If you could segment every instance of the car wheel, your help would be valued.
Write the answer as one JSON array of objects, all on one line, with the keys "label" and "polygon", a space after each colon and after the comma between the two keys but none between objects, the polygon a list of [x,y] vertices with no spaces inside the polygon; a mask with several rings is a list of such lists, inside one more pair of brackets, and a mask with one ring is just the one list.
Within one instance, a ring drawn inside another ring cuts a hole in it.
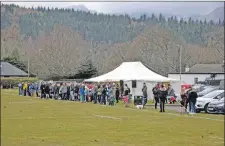
[{"label": "car wheel", "polygon": [[210,103],[207,103],[204,108],[205,113],[208,113],[208,104]]}]

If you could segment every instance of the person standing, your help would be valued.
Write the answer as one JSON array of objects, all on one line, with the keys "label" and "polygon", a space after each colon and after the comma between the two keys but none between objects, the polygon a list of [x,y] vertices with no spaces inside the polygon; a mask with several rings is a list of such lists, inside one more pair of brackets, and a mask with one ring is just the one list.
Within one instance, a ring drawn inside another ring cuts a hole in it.
[{"label": "person standing", "polygon": [[41,99],[46,97],[45,94],[45,85],[43,81],[41,84],[40,91],[41,89]]},{"label": "person standing", "polygon": [[78,84],[76,84],[75,89],[75,101],[79,100],[78,99],[79,92],[79,88]]},{"label": "person standing", "polygon": [[80,94],[80,102],[83,103],[84,101],[85,96],[84,98],[85,95],[85,90],[84,92],[85,88],[85,87],[82,83],[82,87],[81,85],[79,90]]},{"label": "person standing", "polygon": [[30,83],[29,88],[30,96],[33,96],[34,92],[34,87],[33,83]]},{"label": "person standing", "polygon": [[56,82],[53,87],[53,97],[56,101],[57,99],[58,95],[57,92],[58,94],[57,89],[58,88]]},{"label": "person standing", "polygon": [[39,91],[38,87],[38,83],[36,81],[34,84],[34,90],[36,97],[40,96],[38,94],[38,89]]},{"label": "person standing", "polygon": [[62,90],[62,100],[66,100],[67,96],[67,88],[66,83],[63,83]]},{"label": "person standing", "polygon": [[106,99],[107,93],[107,89],[106,85],[103,85],[102,96],[101,104],[104,103],[102,104],[106,105]]},{"label": "person standing", "polygon": [[115,103],[116,95],[116,84],[114,82],[112,85],[112,95],[114,99],[114,103]]},{"label": "person standing", "polygon": [[50,97],[50,86],[47,82],[45,89],[46,100],[47,99],[51,98]]},{"label": "person standing", "polygon": [[19,92],[19,96],[23,95],[22,94],[22,83],[19,83],[18,86],[19,91],[18,89]]},{"label": "person standing", "polygon": [[59,99],[62,100],[63,96],[62,97],[63,84],[64,83],[60,83],[59,92]]},{"label": "person standing", "polygon": [[97,84],[94,84],[93,91],[94,104],[97,104],[98,94],[98,88]]},{"label": "person standing", "polygon": [[182,88],[181,91],[181,95],[180,93],[181,99],[181,103],[180,101],[181,107],[181,111],[182,109],[181,113],[183,113],[183,109],[184,107],[186,113],[187,111],[187,103],[188,105],[187,100],[187,95],[185,91],[185,88]]},{"label": "person standing", "polygon": [[153,88],[152,91],[154,96],[155,108],[156,109],[157,109],[157,105],[159,102],[159,87],[157,83],[154,88],[153,86]]},{"label": "person standing", "polygon": [[70,99],[73,101],[75,101],[74,95],[75,93],[75,88],[74,83],[71,83],[70,88]]},{"label": "person standing", "polygon": [[160,112],[165,112],[165,103],[167,95],[167,90],[164,85],[161,85],[159,93],[160,103]]},{"label": "person standing", "polygon": [[21,95],[24,96],[24,92],[23,88],[24,86],[24,82],[22,82],[21,90],[22,88],[21,93]]},{"label": "person standing", "polygon": [[67,90],[66,95],[66,100],[69,100],[70,98],[70,84],[68,82],[66,85]]},{"label": "person standing", "polygon": [[98,98],[97,96],[99,104],[101,103],[102,93],[102,86],[100,85],[98,85],[98,93],[97,94]]},{"label": "person standing", "polygon": [[113,83],[113,86],[112,86],[110,91],[108,92],[110,92],[109,97],[109,105],[113,106],[115,101],[115,86]]},{"label": "person standing", "polygon": [[26,81],[23,85],[23,93],[24,91],[23,95],[26,96],[27,94],[28,85]]},{"label": "person standing", "polygon": [[127,84],[125,84],[124,91],[124,97],[123,95],[124,105],[126,107],[128,107],[129,103],[129,97],[130,89]]},{"label": "person standing", "polygon": [[107,105],[109,105],[110,101],[111,91],[111,87],[112,86],[108,85],[107,90],[107,96],[106,97]]},{"label": "person standing", "polygon": [[168,94],[167,97],[169,97],[165,99],[169,99],[170,104],[172,101],[172,97],[176,98],[175,92],[173,88],[172,88],[170,84],[168,84],[168,88],[167,89]]},{"label": "person standing", "polygon": [[53,87],[54,87],[52,83],[49,83],[49,87],[50,91],[49,98],[52,99],[53,99]]},{"label": "person standing", "polygon": [[142,89],[143,95],[142,104],[144,107],[147,102],[147,98],[148,96],[147,92],[147,88],[146,83],[143,83],[143,88]]},{"label": "person standing", "polygon": [[89,89],[87,85],[86,84],[84,88],[85,96],[84,101],[87,102],[88,102]]},{"label": "person standing", "polygon": [[192,89],[192,88],[191,86],[188,96],[188,101],[191,108],[192,109],[188,112],[191,114],[195,114],[196,112],[196,108],[195,107],[196,101],[198,97],[197,93]]},{"label": "person standing", "polygon": [[119,98],[120,94],[119,85],[117,83],[116,88],[115,95],[116,99],[116,103],[118,103],[119,102]]}]

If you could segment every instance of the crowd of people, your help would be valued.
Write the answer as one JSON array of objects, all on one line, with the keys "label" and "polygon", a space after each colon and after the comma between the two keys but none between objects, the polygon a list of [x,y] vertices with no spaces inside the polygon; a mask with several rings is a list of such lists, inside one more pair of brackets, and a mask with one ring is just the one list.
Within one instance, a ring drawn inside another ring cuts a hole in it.
[{"label": "crowd of people", "polygon": [[[177,102],[176,99],[178,97],[176,97],[174,89],[172,88],[170,84],[169,84],[167,88],[162,84],[157,84],[152,90],[154,97],[155,105],[155,109],[157,109],[157,105],[159,102],[160,106],[160,112],[165,112],[165,103],[168,103],[168,99],[170,104]],[[192,87],[187,88],[189,89],[182,88],[181,91],[180,95],[181,99],[180,103],[181,107],[182,110],[183,108],[185,113],[189,112],[190,114],[194,114],[196,113],[195,106],[198,95],[197,94],[193,89],[192,91]],[[189,109],[188,109],[187,105],[188,106],[189,104]]]},{"label": "crowd of people", "polygon": [[113,83],[101,84],[73,83],[72,82],[68,83],[64,82],[60,83],[54,83],[42,82],[40,86],[38,83],[21,83],[18,85],[19,89],[19,95],[26,96],[34,96],[39,97],[42,99],[49,99],[62,100],[79,101],[83,103],[88,102],[94,102],[94,104],[100,103],[106,105],[106,104],[110,105],[114,105],[114,104],[119,102],[120,99],[123,99],[126,107],[129,104],[131,99],[130,88],[125,84],[124,88],[120,88],[118,84]]},{"label": "crowd of people", "polygon": [[[195,107],[198,96],[197,92],[192,89],[192,87],[190,87],[190,88],[186,90],[183,87],[181,90],[181,99],[182,99],[180,103],[181,103],[181,107],[184,108],[185,112],[189,112],[191,114],[195,114],[196,112],[196,107]],[[189,108],[187,107],[189,104]]]},{"label": "crowd of people", "polygon": [[[18,85],[19,89],[19,95],[28,96],[34,96],[39,97],[42,99],[68,100],[73,101],[78,101],[82,103],[88,102],[92,102],[95,104],[100,103],[98,104],[110,105],[112,106],[119,102],[119,100],[123,100],[125,107],[129,106],[130,101],[132,96],[129,88],[127,84],[124,85],[124,87],[118,85],[120,84],[112,83],[106,83],[102,84],[98,83],[91,84],[83,83],[71,83],[73,82],[68,83],[64,82],[60,83],[53,83],[43,82],[39,85],[38,83],[21,83]],[[152,90],[154,97],[155,109],[157,109],[158,102],[160,106],[160,112],[165,112],[165,103],[171,103],[171,104],[176,102],[176,97],[174,89],[170,85],[166,86],[163,84],[156,84]],[[182,99],[180,103],[182,107],[184,107],[187,113],[187,105],[189,105],[189,113],[195,113],[195,105],[197,97],[197,93],[190,89],[186,92],[183,88],[181,94],[181,99]],[[141,104],[145,106],[148,98],[147,87],[145,83],[143,83],[142,93],[143,93]]]},{"label": "crowd of people", "polygon": [[152,91],[154,96],[155,108],[156,109],[157,109],[157,105],[159,102],[160,108],[160,112],[165,112],[165,103],[168,103],[167,99],[168,101],[168,98],[170,103],[174,103],[176,101],[176,97],[174,89],[173,89],[169,83],[168,87],[167,87],[163,84],[159,85],[161,84],[156,84],[155,87],[153,87]]}]

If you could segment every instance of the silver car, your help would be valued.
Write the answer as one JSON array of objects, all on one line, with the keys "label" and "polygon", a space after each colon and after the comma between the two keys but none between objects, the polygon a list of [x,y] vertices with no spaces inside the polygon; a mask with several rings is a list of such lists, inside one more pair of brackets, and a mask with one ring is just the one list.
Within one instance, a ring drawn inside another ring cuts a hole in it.
[{"label": "silver car", "polygon": [[201,97],[213,91],[218,90],[219,90],[219,86],[206,86],[203,88],[206,88],[202,91],[197,93],[199,98],[200,97]]},{"label": "silver car", "polygon": [[209,103],[208,108],[207,109],[208,113],[212,113],[223,114],[225,113],[224,106],[224,97],[222,98],[217,101]]}]

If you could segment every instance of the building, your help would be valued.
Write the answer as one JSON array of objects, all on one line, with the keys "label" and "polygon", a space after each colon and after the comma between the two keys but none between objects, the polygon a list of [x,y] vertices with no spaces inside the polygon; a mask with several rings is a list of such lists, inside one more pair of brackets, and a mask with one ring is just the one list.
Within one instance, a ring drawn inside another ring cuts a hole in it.
[{"label": "building", "polygon": [[27,73],[18,68],[7,62],[1,62],[1,67],[0,65],[1,69],[1,77],[27,77],[28,75]]},{"label": "building", "polygon": [[[195,84],[195,83],[200,81],[204,81],[208,78],[210,78],[213,73],[215,75],[215,79],[224,79],[224,65],[222,64],[195,64],[195,65],[189,68],[190,67],[186,67],[184,72],[181,73],[181,79],[184,83],[191,84]],[[180,73],[169,73],[168,76],[169,78],[178,79],[180,80]]]}]

